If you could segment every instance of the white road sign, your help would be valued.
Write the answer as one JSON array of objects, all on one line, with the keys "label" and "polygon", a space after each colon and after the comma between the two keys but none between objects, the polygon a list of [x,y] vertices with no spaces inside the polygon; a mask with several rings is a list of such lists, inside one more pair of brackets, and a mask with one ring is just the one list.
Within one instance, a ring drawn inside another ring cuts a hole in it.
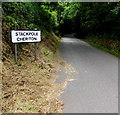
[{"label": "white road sign", "polygon": [[29,30],[31,31],[27,30],[13,30],[11,31],[12,41],[13,43],[17,43],[28,42],[40,42],[41,40],[41,31],[35,31]]}]

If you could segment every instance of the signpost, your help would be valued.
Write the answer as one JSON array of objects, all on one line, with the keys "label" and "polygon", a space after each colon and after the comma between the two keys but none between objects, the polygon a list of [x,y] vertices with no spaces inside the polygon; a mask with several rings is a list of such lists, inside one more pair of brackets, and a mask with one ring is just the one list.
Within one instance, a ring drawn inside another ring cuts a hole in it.
[{"label": "signpost", "polygon": [[15,62],[17,62],[17,44],[15,44]]},{"label": "signpost", "polygon": [[34,55],[34,59],[37,60],[37,42],[40,42],[41,40],[41,31],[39,31],[33,30],[35,31],[27,30],[13,30],[11,31],[12,41],[15,45],[15,62],[17,62],[17,43],[34,43],[34,53],[35,51]]}]

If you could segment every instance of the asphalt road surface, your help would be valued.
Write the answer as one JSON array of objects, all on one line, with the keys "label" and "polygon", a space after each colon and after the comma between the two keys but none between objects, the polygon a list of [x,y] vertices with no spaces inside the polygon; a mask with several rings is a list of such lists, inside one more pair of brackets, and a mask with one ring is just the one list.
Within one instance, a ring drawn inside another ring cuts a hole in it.
[{"label": "asphalt road surface", "polygon": [[62,39],[59,51],[61,59],[62,60],[66,62],[66,65],[62,66],[60,66],[60,72],[58,72],[58,77],[56,81],[56,82],[61,83],[62,83],[67,79],[68,83],[66,87],[62,89],[65,92],[61,95],[60,99],[64,102],[64,108],[63,113],[118,113],[118,58],[96,48],[86,43],[79,39],[74,38],[72,35],[67,35],[62,38]]}]

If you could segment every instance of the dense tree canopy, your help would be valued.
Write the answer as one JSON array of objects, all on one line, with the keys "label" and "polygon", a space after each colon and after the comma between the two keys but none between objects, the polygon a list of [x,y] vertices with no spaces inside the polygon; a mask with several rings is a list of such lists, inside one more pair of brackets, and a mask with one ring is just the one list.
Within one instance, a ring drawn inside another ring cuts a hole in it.
[{"label": "dense tree canopy", "polygon": [[[63,4],[62,2],[64,9],[64,11],[62,15],[62,31],[65,28],[66,31],[66,28],[70,29],[70,28],[81,35],[85,36],[86,35],[108,35],[116,39],[119,39],[120,33],[120,13],[119,8],[120,10],[120,4],[118,3],[69,3]],[[72,27],[69,27],[70,26]]]},{"label": "dense tree canopy", "polygon": [[89,3],[69,2],[49,2],[27,3],[21,2],[19,3],[15,2],[13,3],[3,3],[4,16],[3,21],[7,21],[8,22],[10,26],[14,28],[16,25],[16,29],[44,29],[48,31],[54,30],[54,31],[58,29],[59,28],[62,33],[66,33],[74,31],[75,32],[79,33],[84,36],[84,35],[88,34],[89,35],[93,34],[96,35],[110,35],[115,38],[119,40],[120,20],[120,13],[119,8],[120,10],[120,4],[116,2],[116,3]]}]

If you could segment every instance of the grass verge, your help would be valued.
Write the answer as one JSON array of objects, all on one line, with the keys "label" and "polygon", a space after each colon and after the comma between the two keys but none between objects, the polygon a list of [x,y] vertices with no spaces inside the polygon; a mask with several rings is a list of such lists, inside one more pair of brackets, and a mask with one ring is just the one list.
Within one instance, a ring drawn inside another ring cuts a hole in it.
[{"label": "grass verge", "polygon": [[120,46],[119,48],[120,44],[119,46],[120,42],[112,40],[103,40],[101,39],[88,37],[88,38],[83,39],[84,41],[90,44],[95,47],[100,49],[113,55],[117,57],[120,57],[120,52],[119,54]]}]

